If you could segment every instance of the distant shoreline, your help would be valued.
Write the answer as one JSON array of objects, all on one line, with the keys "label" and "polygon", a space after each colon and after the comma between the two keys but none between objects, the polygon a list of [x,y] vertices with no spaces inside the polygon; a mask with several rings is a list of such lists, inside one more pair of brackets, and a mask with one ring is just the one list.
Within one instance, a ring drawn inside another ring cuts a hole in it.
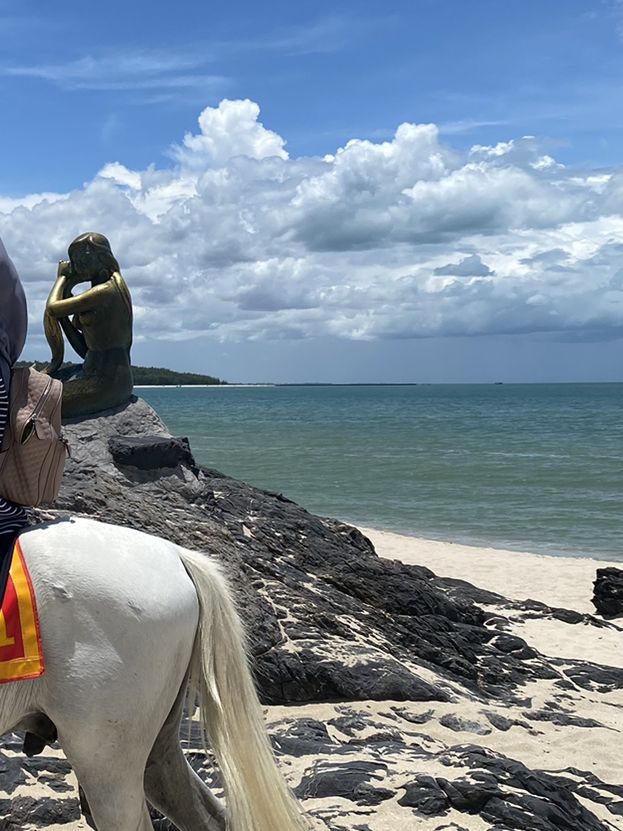
[{"label": "distant shoreline", "polygon": [[256,388],[297,387],[392,387],[419,386],[423,387],[438,386],[488,386],[567,386],[590,385],[623,385],[623,381],[564,381],[560,382],[289,382],[285,383],[271,382],[244,383],[196,384],[136,384],[135,389],[162,388]]},{"label": "distant shoreline", "polygon": [[231,383],[225,384],[163,384],[159,385],[155,384],[146,384],[134,385],[134,389],[177,389],[182,388],[186,389],[190,388],[213,389],[242,388],[269,387],[273,387],[277,386],[276,384],[264,383],[237,384]]}]

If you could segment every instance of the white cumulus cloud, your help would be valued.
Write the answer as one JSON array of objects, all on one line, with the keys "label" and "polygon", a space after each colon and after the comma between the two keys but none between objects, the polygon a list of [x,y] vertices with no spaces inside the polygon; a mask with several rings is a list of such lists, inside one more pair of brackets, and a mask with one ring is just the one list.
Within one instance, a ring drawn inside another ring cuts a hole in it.
[{"label": "white cumulus cloud", "polygon": [[181,165],[196,169],[215,166],[221,166],[230,159],[241,156],[259,160],[271,157],[287,159],[288,155],[284,149],[285,141],[277,134],[265,128],[258,120],[260,110],[257,104],[249,100],[238,100],[232,101],[225,99],[215,108],[207,107],[200,115],[198,121],[200,134],[187,133],[184,137],[182,146],[172,147],[172,155]]},{"label": "white cumulus cloud", "polygon": [[285,139],[261,123],[258,104],[248,100],[225,101],[200,113],[197,133],[188,133],[170,152],[170,166],[131,170],[120,159],[107,164],[82,187],[64,194],[27,194],[20,198],[0,196],[0,232],[27,285],[34,331],[38,327],[58,261],[74,236],[89,229],[108,235],[135,299],[137,340],[183,340],[206,334],[218,340],[238,339],[335,337],[365,340],[497,333],[552,332],[563,338],[611,338],[623,329],[623,170],[575,170],[561,166],[530,136],[460,152],[442,140],[434,124],[400,124],[391,141],[352,140],[325,157],[289,158]]}]

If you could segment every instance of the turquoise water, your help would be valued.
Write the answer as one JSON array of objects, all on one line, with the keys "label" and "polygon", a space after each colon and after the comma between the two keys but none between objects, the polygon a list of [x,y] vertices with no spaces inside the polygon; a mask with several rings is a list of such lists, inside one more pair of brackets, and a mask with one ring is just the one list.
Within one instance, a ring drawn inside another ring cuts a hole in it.
[{"label": "turquoise water", "polygon": [[197,461],[260,487],[283,493],[313,512],[356,523],[414,535],[554,554],[571,554],[623,560],[623,384],[536,385],[319,386],[197,389],[141,389],[136,391],[154,407],[173,434],[188,436]]}]

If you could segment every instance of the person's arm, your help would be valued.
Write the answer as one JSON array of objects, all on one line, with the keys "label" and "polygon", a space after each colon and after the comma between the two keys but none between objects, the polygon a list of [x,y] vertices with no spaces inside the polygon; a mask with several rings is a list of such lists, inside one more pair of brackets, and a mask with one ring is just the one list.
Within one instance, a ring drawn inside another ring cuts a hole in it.
[{"label": "person's arm", "polygon": [[26,298],[16,270],[0,239],[0,355],[11,367],[17,360],[22,350],[26,336],[27,324]]}]

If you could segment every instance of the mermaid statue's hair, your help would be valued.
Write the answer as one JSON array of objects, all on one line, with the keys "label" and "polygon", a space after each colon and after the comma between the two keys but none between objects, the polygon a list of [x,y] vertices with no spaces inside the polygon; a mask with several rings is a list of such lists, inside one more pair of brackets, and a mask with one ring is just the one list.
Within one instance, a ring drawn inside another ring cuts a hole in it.
[{"label": "mermaid statue's hair", "polygon": [[72,260],[72,255],[81,244],[88,242],[92,253],[101,267],[107,271],[110,275],[121,270],[118,262],[112,252],[109,240],[104,235],[94,232],[86,232],[75,238],[69,246],[68,251],[70,260]]}]

